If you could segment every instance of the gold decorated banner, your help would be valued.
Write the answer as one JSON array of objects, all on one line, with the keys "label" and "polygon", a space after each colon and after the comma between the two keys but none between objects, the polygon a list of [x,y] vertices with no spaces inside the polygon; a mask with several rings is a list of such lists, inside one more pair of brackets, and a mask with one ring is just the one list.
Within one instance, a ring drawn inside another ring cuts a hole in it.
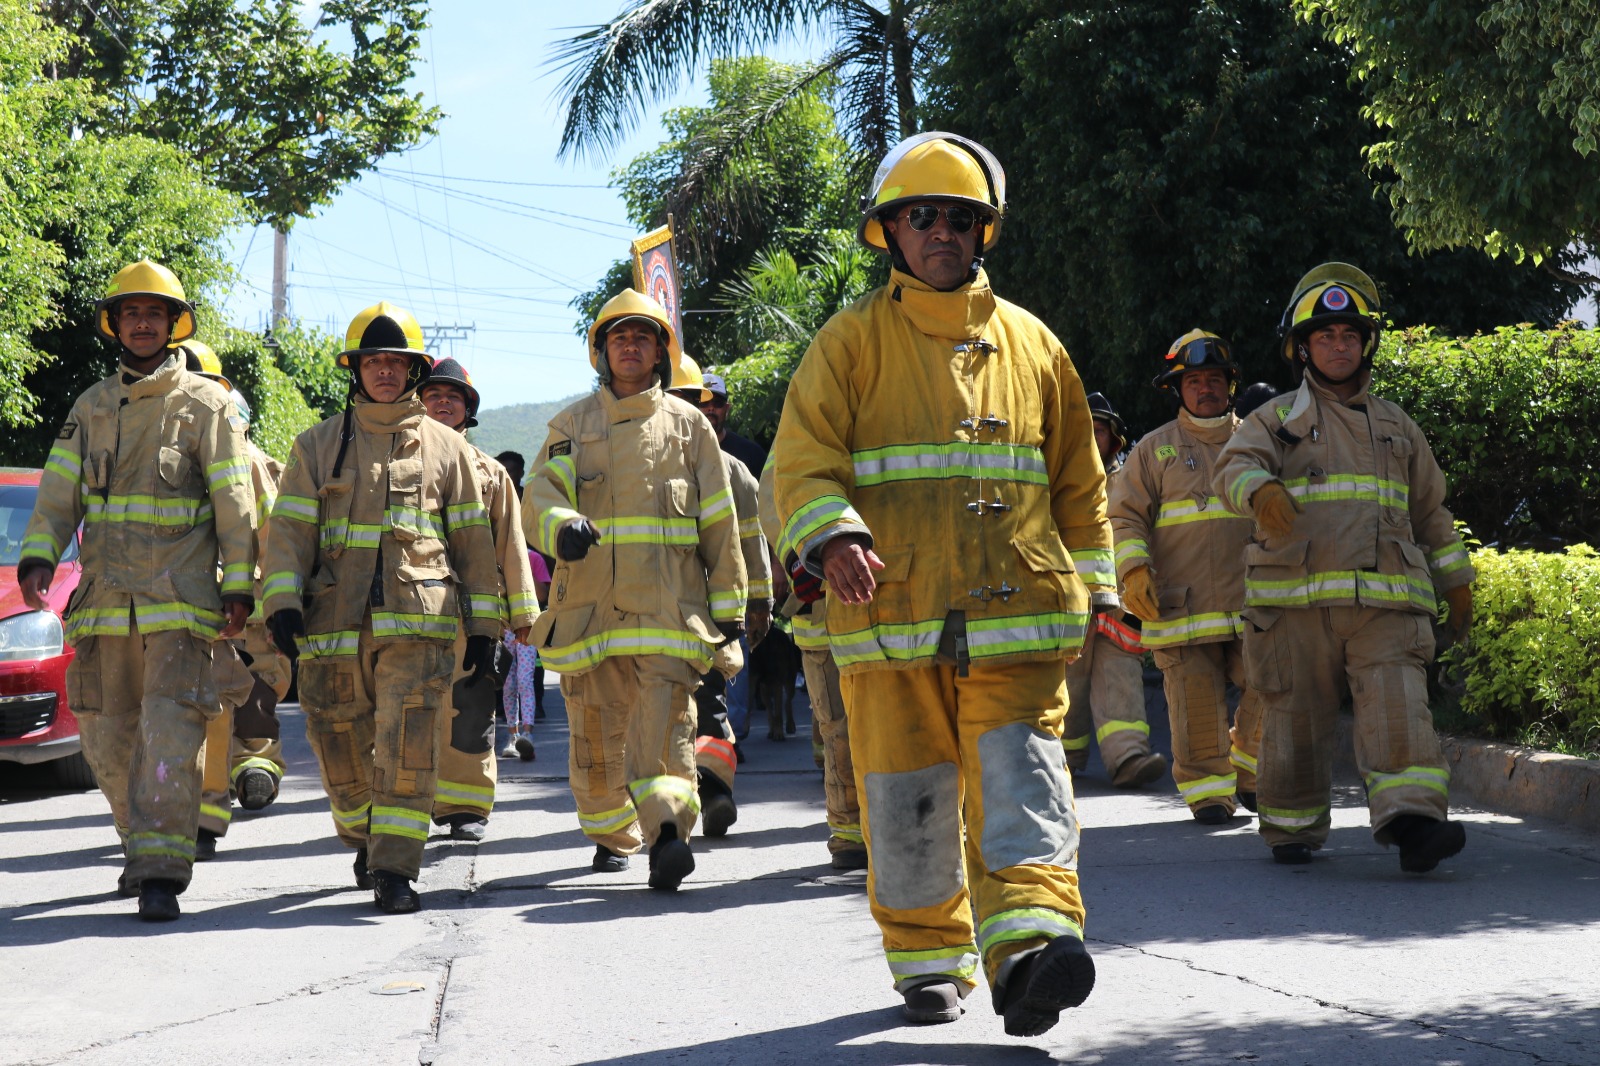
[{"label": "gold decorated banner", "polygon": [[682,337],[679,282],[675,264],[671,215],[667,225],[635,239],[631,243],[634,283],[635,289],[652,297],[664,307],[672,323],[676,336]]}]

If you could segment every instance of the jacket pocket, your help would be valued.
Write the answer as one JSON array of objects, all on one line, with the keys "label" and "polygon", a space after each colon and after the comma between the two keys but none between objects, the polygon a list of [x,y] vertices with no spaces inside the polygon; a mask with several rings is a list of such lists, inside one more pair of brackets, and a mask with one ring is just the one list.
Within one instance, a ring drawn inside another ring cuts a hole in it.
[{"label": "jacket pocket", "polygon": [[907,623],[914,621],[909,577],[914,551],[912,546],[874,548],[885,568],[875,574],[876,586],[870,606],[872,622]]},{"label": "jacket pocket", "polygon": [[1248,607],[1242,613],[1245,624],[1243,655],[1247,687],[1254,692],[1273,693],[1287,691],[1292,674],[1292,657],[1290,649],[1286,648],[1282,633],[1278,626],[1284,612],[1278,608]]},{"label": "jacket pocket", "polygon": [[404,612],[433,617],[441,617],[457,620],[460,615],[453,576],[449,568],[403,564],[396,567],[395,572]]},{"label": "jacket pocket", "polygon": [[214,612],[220,612],[222,604],[214,569],[175,569],[170,572],[170,580],[178,602]]},{"label": "jacket pocket", "polygon": [[1058,536],[1052,534],[1044,537],[1016,538],[1011,542],[1027,570],[1039,576],[1048,586],[1047,604],[1052,610],[1063,611],[1073,609],[1074,602],[1081,611],[1088,597],[1087,590],[1077,576],[1069,554]]},{"label": "jacket pocket", "polygon": [[529,635],[534,646],[544,648],[556,648],[565,647],[581,639],[586,633],[596,605],[589,603],[555,608],[542,612]]},{"label": "jacket pocket", "polygon": [[410,543],[433,535],[427,531],[426,519],[422,509],[422,483],[423,465],[420,457],[390,460],[388,471],[388,498],[391,533],[398,543]]},{"label": "jacket pocket", "polygon": [[339,480],[326,482],[319,489],[319,548],[330,560],[339,558],[343,554],[349,538],[349,516],[353,501],[354,472],[343,474]]},{"label": "jacket pocket", "polygon": [[1161,618],[1175,617],[1182,617],[1186,612],[1190,596],[1190,586],[1163,586],[1158,591],[1157,598]]},{"label": "jacket pocket", "polygon": [[158,475],[156,511],[152,519],[159,533],[166,536],[180,536],[193,528],[201,497],[205,495],[197,481],[194,464],[179,448],[164,446],[158,450]]},{"label": "jacket pocket", "polygon": [[84,487],[101,492],[109,487],[113,466],[112,453],[103,450],[88,453],[84,457],[81,471]]},{"label": "jacket pocket", "polygon": [[1310,595],[1306,580],[1306,559],[1309,543],[1301,538],[1272,549],[1256,542],[1245,545],[1244,559],[1246,566],[1246,604],[1262,606],[1309,606]]}]

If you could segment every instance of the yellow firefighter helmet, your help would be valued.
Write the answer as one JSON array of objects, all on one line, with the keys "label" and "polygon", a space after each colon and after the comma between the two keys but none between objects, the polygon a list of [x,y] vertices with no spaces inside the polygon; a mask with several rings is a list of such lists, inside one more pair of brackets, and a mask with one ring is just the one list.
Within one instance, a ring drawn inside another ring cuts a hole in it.
[{"label": "yellow firefighter helmet", "polygon": [[1381,328],[1380,318],[1381,306],[1376,285],[1368,275],[1355,266],[1340,262],[1329,262],[1318,265],[1305,274],[1295,286],[1294,294],[1280,319],[1279,334],[1282,355],[1288,361],[1295,362],[1297,345],[1303,344],[1311,332],[1337,322],[1356,325],[1364,333],[1363,360],[1369,360],[1376,349]]},{"label": "yellow firefighter helmet", "polygon": [[643,319],[653,324],[664,343],[662,358],[668,363],[661,375],[664,387],[669,385],[681,354],[681,349],[668,312],[657,300],[630,287],[623,290],[604,304],[588,331],[589,359],[592,367],[599,371],[599,358],[604,346],[604,336],[610,327],[628,319]]},{"label": "yellow firefighter helmet", "polygon": [[981,144],[952,133],[933,131],[910,137],[891,149],[877,169],[861,205],[862,213],[857,236],[868,248],[887,254],[888,246],[881,222],[892,217],[901,205],[915,200],[949,200],[969,204],[985,218],[978,250],[987,251],[997,242],[1005,209],[1005,174],[997,159]]},{"label": "yellow firefighter helmet", "polygon": [[104,297],[97,302],[97,330],[101,336],[114,342],[118,339],[112,320],[118,304],[124,299],[134,296],[153,296],[166,300],[174,311],[170,342],[179,342],[191,337],[196,329],[194,307],[188,300],[181,282],[169,268],[148,259],[142,259],[119,270],[112,280]]},{"label": "yellow firefighter helmet", "polygon": [[225,390],[234,391],[234,387],[230,380],[224,375],[220,361],[214,350],[206,343],[190,338],[181,343],[169,346],[185,357],[187,370],[217,381]]}]

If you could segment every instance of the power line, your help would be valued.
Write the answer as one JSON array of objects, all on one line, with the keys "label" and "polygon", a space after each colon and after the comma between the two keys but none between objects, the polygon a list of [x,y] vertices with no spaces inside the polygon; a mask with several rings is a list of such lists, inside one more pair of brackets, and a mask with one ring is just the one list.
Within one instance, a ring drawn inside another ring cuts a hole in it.
[{"label": "power line", "polygon": [[[414,187],[437,193],[448,203],[450,198],[459,198],[478,206],[488,207],[521,217],[562,226],[566,228],[609,239],[616,239],[618,234],[598,232],[542,216],[550,215],[562,219],[571,219],[614,228],[624,235],[632,235],[635,228],[629,225],[547,208],[537,207],[499,198],[450,190],[444,186],[418,181],[412,183]],[[396,180],[406,181],[403,177]]]},{"label": "power line", "polygon": [[[417,176],[449,181],[523,187],[576,189],[612,189],[610,184],[552,183],[516,181],[458,176],[440,173],[436,174],[419,173]],[[395,173],[388,167],[375,167],[378,172]]]}]

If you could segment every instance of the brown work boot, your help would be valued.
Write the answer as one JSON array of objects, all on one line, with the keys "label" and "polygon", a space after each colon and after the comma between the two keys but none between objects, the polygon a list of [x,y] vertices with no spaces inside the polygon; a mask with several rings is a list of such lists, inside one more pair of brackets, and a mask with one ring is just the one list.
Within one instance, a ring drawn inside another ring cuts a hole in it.
[{"label": "brown work boot", "polygon": [[947,978],[937,978],[906,990],[903,994],[903,1014],[907,1021],[918,1024],[936,1024],[956,1021],[962,1013],[961,999],[957,983]]},{"label": "brown work boot", "polygon": [[139,895],[138,916],[143,921],[150,922],[175,920],[181,915],[177,896],[181,889],[178,882],[165,879],[146,879],[139,884]]},{"label": "brown work boot", "polygon": [[1160,753],[1147,753],[1130,756],[1113,772],[1111,784],[1116,788],[1134,788],[1149,784],[1163,777],[1168,771],[1167,761]]}]

